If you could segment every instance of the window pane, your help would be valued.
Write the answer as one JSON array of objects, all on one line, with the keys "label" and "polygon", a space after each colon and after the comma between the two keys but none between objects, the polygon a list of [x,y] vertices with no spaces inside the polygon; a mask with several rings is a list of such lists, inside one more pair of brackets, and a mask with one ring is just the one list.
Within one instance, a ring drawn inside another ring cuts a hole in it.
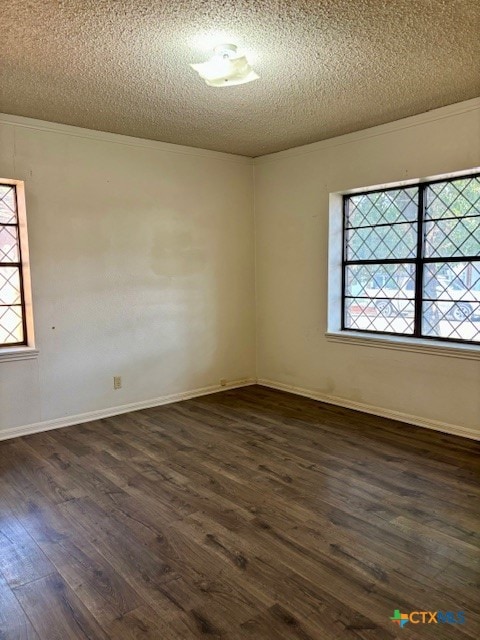
[{"label": "window pane", "polygon": [[345,328],[353,330],[373,331],[381,333],[393,333],[409,335],[413,335],[414,319],[414,305],[413,301],[405,300],[371,300],[352,298],[345,298]]},{"label": "window pane", "polygon": [[415,222],[417,219],[417,210],[418,187],[412,187],[412,188],[393,190],[349,197],[346,225],[348,227],[360,227],[372,225],[397,223],[398,222]]},{"label": "window pane", "polygon": [[422,318],[422,331],[423,335],[480,342],[480,262],[462,262],[440,262],[425,264],[424,269],[423,301]]},{"label": "window pane", "polygon": [[430,185],[426,188],[426,220],[438,219],[446,217],[462,217],[480,214],[480,177],[473,177],[437,183]]},{"label": "window pane", "polygon": [[425,222],[425,257],[474,257],[480,255],[480,216],[472,217],[449,219],[443,219]]},{"label": "window pane", "polygon": [[17,223],[16,212],[16,205],[15,190],[13,186],[5,185],[0,185],[0,224]]},{"label": "window pane", "polygon": [[346,267],[345,280],[345,327],[351,329],[393,333],[413,334],[414,312],[415,278],[414,266],[409,264],[369,264],[367,265],[350,265]]},{"label": "window pane", "polygon": [[0,344],[13,344],[23,342],[23,334],[22,311],[21,306],[13,306],[1,307],[0,305]]},{"label": "window pane", "polygon": [[389,226],[370,227],[346,230],[346,260],[369,260],[402,259],[415,258],[417,249],[417,223],[402,223]]},{"label": "window pane", "polygon": [[0,305],[16,305],[21,303],[20,284],[20,276],[18,267],[0,267]]},{"label": "window pane", "polygon": [[348,265],[346,268],[346,277],[345,288],[347,296],[376,298],[380,297],[413,299],[415,291],[414,280],[414,266],[409,264],[366,264],[364,265]]},{"label": "window pane", "polygon": [[0,262],[19,262],[20,258],[19,257],[18,232],[17,227],[4,227],[0,226]]},{"label": "window pane", "polygon": [[[480,214],[480,176],[466,176],[459,178],[404,188],[396,188],[345,197],[344,220],[344,328],[376,332],[423,336],[480,343]],[[418,278],[422,278],[421,299],[415,299]],[[420,229],[419,224],[419,205],[425,203]],[[421,304],[422,313],[416,316]]]}]

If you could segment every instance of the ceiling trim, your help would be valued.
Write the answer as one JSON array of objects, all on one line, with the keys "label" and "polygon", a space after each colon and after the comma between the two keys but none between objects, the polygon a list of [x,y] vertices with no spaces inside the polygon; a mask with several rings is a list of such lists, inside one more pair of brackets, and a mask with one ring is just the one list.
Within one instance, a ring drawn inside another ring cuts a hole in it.
[{"label": "ceiling trim", "polygon": [[107,132],[89,129],[68,125],[8,114],[0,113],[0,124],[8,125],[81,138],[130,146],[151,149],[171,153],[216,159],[246,165],[253,165],[253,158],[245,156],[187,146]]},{"label": "ceiling trim", "polygon": [[147,148],[172,153],[216,159],[245,165],[260,164],[277,161],[289,157],[293,157],[313,153],[320,150],[331,148],[413,127],[462,114],[471,111],[480,110],[480,97],[478,97],[384,124],[316,142],[253,158],[245,156],[216,151],[113,133],[95,130],[8,114],[0,113],[0,124],[4,124],[99,141],[108,142],[143,148]]},{"label": "ceiling trim", "polygon": [[480,97],[453,104],[416,115],[373,127],[316,142],[253,158],[255,165],[307,154],[321,150],[331,148],[358,141],[379,136],[447,118],[452,117],[471,111],[480,110]]}]

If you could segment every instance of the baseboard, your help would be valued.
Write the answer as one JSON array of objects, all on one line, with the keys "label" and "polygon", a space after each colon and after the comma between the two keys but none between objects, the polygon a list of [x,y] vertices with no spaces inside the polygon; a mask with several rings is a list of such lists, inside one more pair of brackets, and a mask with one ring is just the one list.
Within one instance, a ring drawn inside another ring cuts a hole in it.
[{"label": "baseboard", "polygon": [[0,430],[0,440],[4,440],[65,427],[109,417],[143,409],[150,408],[228,390],[252,385],[257,383],[255,378],[248,378],[230,382],[225,385],[213,385],[184,392],[162,396],[152,399],[84,413],[2,430]]},{"label": "baseboard", "polygon": [[437,431],[476,440],[480,440],[480,432],[469,428],[424,418],[409,414],[347,399],[322,393],[317,391],[294,386],[271,380],[259,378],[257,384],[267,387],[288,392],[323,402],[395,420]]},{"label": "baseboard", "polygon": [[476,440],[480,440],[480,432],[461,426],[423,418],[410,414],[387,409],[326,394],[316,391],[262,378],[258,379],[249,378],[229,383],[225,386],[213,385],[184,392],[162,396],[148,400],[84,413],[2,430],[0,430],[0,441],[36,433],[70,426],[148,408],[159,406],[223,391],[257,384],[267,387],[288,392],[330,404],[400,421],[417,426],[449,434]]}]

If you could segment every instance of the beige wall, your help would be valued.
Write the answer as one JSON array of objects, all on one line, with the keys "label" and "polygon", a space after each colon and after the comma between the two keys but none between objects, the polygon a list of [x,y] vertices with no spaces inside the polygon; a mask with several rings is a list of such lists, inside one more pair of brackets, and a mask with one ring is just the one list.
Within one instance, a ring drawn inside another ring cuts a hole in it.
[{"label": "beige wall", "polygon": [[[0,430],[142,401],[219,384],[221,378],[236,381],[255,376],[253,169],[250,159],[55,126],[32,122],[33,128],[24,126],[25,119],[0,118],[0,177],[25,180],[38,359],[0,363]],[[112,376],[121,374],[124,388],[114,392]]]},{"label": "beige wall", "polygon": [[[480,436],[480,360],[336,343],[327,340],[327,266],[329,195],[334,192],[469,169],[480,164],[480,103],[478,99],[384,126],[255,160],[255,190],[251,159],[93,132],[0,115],[0,177],[25,179],[31,255],[38,359],[0,363],[0,431],[63,418],[147,401],[218,385],[222,378],[235,382],[253,378],[338,403],[400,417],[442,428],[446,425]],[[112,376],[123,376],[123,390],[113,391]]]},{"label": "beige wall", "polygon": [[352,406],[382,411],[387,415],[398,413],[415,418],[421,423],[459,426],[480,435],[480,359],[474,360],[329,342],[325,335],[327,327],[327,255],[330,193],[407,179],[427,177],[480,166],[480,101],[476,100],[358,133],[257,159],[255,169],[257,300],[257,374],[259,378]]}]

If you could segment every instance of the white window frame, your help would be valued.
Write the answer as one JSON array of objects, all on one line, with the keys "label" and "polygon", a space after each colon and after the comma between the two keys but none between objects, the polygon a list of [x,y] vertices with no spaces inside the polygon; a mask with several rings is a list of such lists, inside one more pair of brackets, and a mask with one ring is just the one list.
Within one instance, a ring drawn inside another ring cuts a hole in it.
[{"label": "white window frame", "polygon": [[26,331],[26,344],[10,346],[6,345],[0,345],[0,362],[34,358],[38,355],[38,351],[35,347],[35,335],[34,328],[30,262],[27,221],[25,201],[25,181],[13,179],[0,178],[0,184],[14,186],[16,193],[19,239],[21,254],[22,285],[23,289],[24,311],[25,316],[24,323]]}]

